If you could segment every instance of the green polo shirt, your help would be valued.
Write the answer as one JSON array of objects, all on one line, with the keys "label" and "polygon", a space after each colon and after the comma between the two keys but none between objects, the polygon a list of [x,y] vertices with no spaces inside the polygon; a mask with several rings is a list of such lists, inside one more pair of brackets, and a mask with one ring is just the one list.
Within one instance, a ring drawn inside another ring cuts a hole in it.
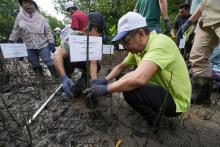
[{"label": "green polo shirt", "polygon": [[[191,85],[188,71],[185,62],[176,45],[170,38],[162,34],[158,34],[154,31],[150,33],[150,34],[146,48],[140,53],[136,54],[129,53],[127,57],[125,58],[123,62],[124,64],[133,65],[139,65],[142,61],[147,60],[153,62],[158,65],[158,69],[154,75],[152,77],[149,82],[162,86],[165,89],[171,94],[174,99],[176,106],[176,112],[185,112],[190,105],[191,93]],[[170,83],[170,87],[169,89],[169,85]],[[171,84],[170,82],[171,79]]]},{"label": "green polo shirt", "polygon": [[138,0],[136,4],[136,7],[135,8],[139,14],[140,14],[144,17],[146,18],[147,23],[148,27],[150,27],[159,26],[160,24],[160,14],[161,10],[160,12],[159,0]]}]

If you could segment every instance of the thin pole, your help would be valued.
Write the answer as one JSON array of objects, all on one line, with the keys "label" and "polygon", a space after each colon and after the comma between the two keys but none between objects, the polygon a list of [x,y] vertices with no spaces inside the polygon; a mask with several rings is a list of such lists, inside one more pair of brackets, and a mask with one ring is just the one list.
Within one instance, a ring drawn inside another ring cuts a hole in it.
[{"label": "thin pole", "polygon": [[42,111],[46,106],[53,98],[57,92],[61,89],[63,85],[61,84],[56,90],[49,98],[49,100],[48,98],[46,102],[45,100],[45,102],[36,112],[32,117],[32,118],[28,120],[27,124],[31,124],[31,123]]}]

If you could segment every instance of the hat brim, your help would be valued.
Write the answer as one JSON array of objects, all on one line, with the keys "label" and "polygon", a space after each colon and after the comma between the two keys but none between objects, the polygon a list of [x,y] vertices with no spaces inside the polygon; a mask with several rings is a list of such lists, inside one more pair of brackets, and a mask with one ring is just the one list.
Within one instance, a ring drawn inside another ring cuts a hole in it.
[{"label": "hat brim", "polygon": [[120,40],[127,35],[129,31],[123,31],[125,32],[121,32],[114,36],[114,39],[113,37],[112,42],[119,41]]}]

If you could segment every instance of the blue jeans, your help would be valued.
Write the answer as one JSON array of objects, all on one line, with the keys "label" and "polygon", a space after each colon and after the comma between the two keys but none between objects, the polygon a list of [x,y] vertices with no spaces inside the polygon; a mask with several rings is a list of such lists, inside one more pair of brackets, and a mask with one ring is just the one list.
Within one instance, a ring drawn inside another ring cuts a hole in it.
[{"label": "blue jeans", "polygon": [[40,66],[39,57],[41,57],[44,63],[48,66],[49,66],[53,65],[51,57],[50,51],[51,50],[47,47],[43,48],[38,50],[39,49],[29,49],[27,50],[28,54],[28,61],[31,63],[32,67],[32,68]]},{"label": "blue jeans", "polygon": [[158,34],[162,33],[162,31],[160,25],[156,25],[152,26],[149,26],[147,27],[150,31],[151,32],[155,30]]}]

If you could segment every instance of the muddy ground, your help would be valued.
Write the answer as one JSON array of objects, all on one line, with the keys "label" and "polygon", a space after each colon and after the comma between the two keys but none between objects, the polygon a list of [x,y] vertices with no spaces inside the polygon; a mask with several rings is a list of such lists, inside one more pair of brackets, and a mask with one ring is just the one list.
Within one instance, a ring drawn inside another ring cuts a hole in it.
[{"label": "muddy ground", "polygon": [[[57,93],[54,98],[36,120],[34,120],[28,128],[30,133],[28,138],[27,131],[23,128],[25,123],[49,97],[59,85],[59,80],[53,80],[45,76],[46,78],[35,77],[33,73],[26,73],[17,69],[17,71],[13,78],[10,79],[10,90],[0,94],[1,99],[0,104],[0,147],[28,146],[31,142],[33,146],[40,147],[110,147],[114,147],[119,140],[123,141],[120,147],[141,147],[145,146],[152,147],[220,147],[220,111],[219,94],[214,91],[212,96],[214,104],[210,107],[191,105],[190,109],[183,116],[177,120],[173,118],[164,120],[156,132],[148,137],[138,137],[134,135],[131,130],[132,124],[139,116],[124,100],[121,93],[114,94],[110,97],[103,97],[98,99],[99,104],[96,109],[90,109],[86,108],[83,97],[76,98],[69,100],[63,98],[60,91]],[[109,68],[102,68],[100,75],[104,76]],[[2,99],[5,102],[8,109],[15,119],[13,119],[6,109]]]}]

